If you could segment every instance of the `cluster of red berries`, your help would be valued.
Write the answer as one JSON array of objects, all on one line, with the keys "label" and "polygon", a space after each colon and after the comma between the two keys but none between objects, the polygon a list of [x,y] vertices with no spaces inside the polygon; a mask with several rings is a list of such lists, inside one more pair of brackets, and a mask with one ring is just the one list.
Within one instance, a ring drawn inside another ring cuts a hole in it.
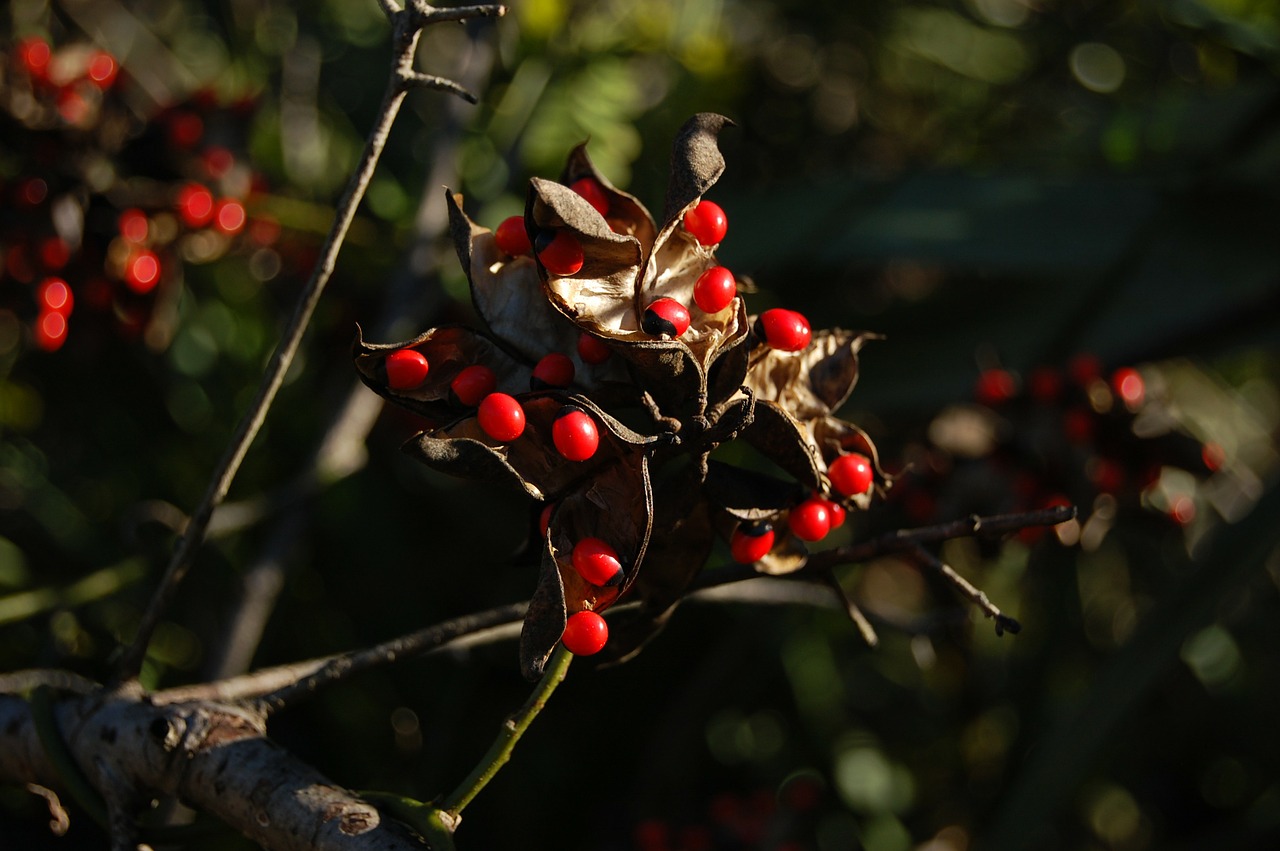
[{"label": "cluster of red berries", "polygon": [[[1151,416],[1150,407],[1167,405],[1163,398],[1153,397],[1143,372],[1128,365],[1106,371],[1097,356],[1085,354],[1073,358],[1063,370],[1041,365],[1024,378],[998,366],[981,371],[974,386],[974,400],[994,417],[985,440],[961,453],[945,439],[946,429],[933,429],[933,438],[904,450],[917,461],[895,481],[890,502],[905,512],[907,523],[926,523],[958,511],[1027,510],[1073,504],[1079,507],[1085,524],[1098,507],[1110,516],[1120,509],[1160,510],[1178,525],[1189,525],[1196,517],[1196,502],[1192,491],[1160,492],[1164,470],[1175,468],[1188,472],[1193,479],[1208,476],[1220,468],[1226,459],[1221,448],[1169,427],[1170,416]],[[972,504],[982,495],[960,493],[967,483],[986,480],[1007,483],[992,494],[1007,500],[1004,505]],[[1135,420],[1145,412],[1147,423],[1167,423],[1158,429],[1148,426],[1135,432]],[[957,477],[955,468],[980,466],[986,471]],[[1035,528],[1022,533],[1025,540],[1034,541],[1043,531]]]},{"label": "cluster of red berries", "polygon": [[771,848],[781,851],[793,851],[813,847],[813,829],[825,796],[822,783],[816,775],[807,773],[788,779],[779,790],[761,789],[742,794],[719,792],[707,802],[704,815],[695,823],[679,824],[663,818],[651,817],[639,821],[632,827],[632,847],[637,851],[716,851],[720,849]]},{"label": "cluster of red berries", "polygon": [[[524,216],[509,217],[491,231],[468,219],[457,196],[449,195],[452,233],[486,332],[437,327],[406,343],[356,346],[357,370],[370,388],[438,425],[409,441],[410,452],[441,470],[516,484],[543,504],[538,525],[543,570],[525,625],[520,655],[527,674],[536,675],[555,641],[581,656],[601,651],[610,639],[601,612],[633,589],[651,611],[669,610],[710,553],[718,528],[736,559],[776,572],[801,565],[806,544],[824,539],[855,508],[865,508],[875,489],[874,451],[868,443],[851,452],[838,439],[860,431],[832,415],[853,388],[862,336],[842,331],[813,331],[803,315],[779,307],[748,318],[735,275],[714,258],[729,229],[722,207],[704,197],[724,166],[714,139],[726,119],[706,114],[691,119],[677,140],[666,222],[657,223],[634,197],[613,187],[594,168],[580,145],[558,182],[533,178]],[[732,496],[739,474],[708,460],[716,445],[739,436],[767,451],[781,450],[802,488],[778,480],[763,483],[769,506],[740,507]],[[684,455],[695,461],[664,477],[667,491],[656,493],[648,472]],[[695,521],[702,525],[682,545],[676,531]],[[782,539],[788,542],[784,569],[771,557]],[[646,431],[631,431],[638,415],[652,423]]]},{"label": "cluster of red berries", "polygon": [[[274,244],[281,229],[268,217],[249,218],[245,199],[265,184],[227,146],[208,142],[207,123],[218,122],[221,136],[246,137],[251,103],[223,103],[206,91],[159,111],[140,126],[127,96],[127,79],[114,55],[81,42],[56,48],[38,35],[19,40],[9,58],[12,72],[0,78],[0,150],[19,173],[0,187],[5,200],[0,213],[0,311],[12,313],[29,327],[31,345],[46,352],[59,349],[67,339],[73,305],[98,311],[129,336],[141,330],[147,322],[157,289],[177,271],[181,262],[209,262],[242,243],[231,241],[247,231],[243,246],[253,251]],[[94,167],[94,163],[112,162],[110,171]]]}]

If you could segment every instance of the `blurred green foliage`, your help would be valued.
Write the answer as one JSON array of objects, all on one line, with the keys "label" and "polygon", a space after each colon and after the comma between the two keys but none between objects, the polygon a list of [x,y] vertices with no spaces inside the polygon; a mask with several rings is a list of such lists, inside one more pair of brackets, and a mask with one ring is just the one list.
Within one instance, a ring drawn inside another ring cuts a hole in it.
[{"label": "blurred green foliage", "polygon": [[[465,78],[482,102],[464,113],[435,93],[413,94],[299,362],[231,496],[264,517],[207,545],[147,664],[150,685],[201,678],[244,576],[277,529],[273,504],[304,467],[353,378],[346,354],[355,323],[373,324],[386,304],[415,330],[468,317],[464,281],[450,254],[397,291],[418,222],[441,212],[439,181],[465,193],[468,213],[488,226],[521,208],[526,177],[558,175],[566,151],[583,140],[608,178],[660,210],[670,135],[692,111],[723,111],[740,125],[723,137],[730,169],[714,193],[731,218],[721,258],[758,287],[751,309],[786,303],[824,326],[866,327],[889,336],[863,352],[863,378],[849,408],[891,458],[901,458],[940,407],[965,398],[980,367],[999,362],[1020,373],[1091,351],[1110,365],[1141,363],[1167,387],[1181,430],[1226,449],[1229,475],[1193,483],[1201,516],[1185,531],[1154,511],[1123,517],[1093,549],[1013,542],[995,556],[961,540],[944,555],[1027,627],[1000,640],[931,578],[892,559],[850,570],[840,578],[881,626],[882,646],[869,651],[842,615],[811,607],[690,603],[635,663],[594,673],[581,663],[500,776],[466,814],[463,848],[787,848],[952,851],[972,849],[1253,849],[1280,845],[1280,748],[1270,730],[1280,708],[1280,571],[1274,522],[1280,326],[1280,5],[1232,0],[1091,3],[700,0],[518,0],[497,25],[437,28],[424,37],[422,70]],[[183,270],[167,337],[141,341],[82,326],[56,354],[25,351],[16,330],[0,326],[0,667],[62,666],[100,677],[115,644],[130,633],[172,542],[175,517],[195,504],[269,353],[385,87],[387,26],[373,1],[103,4],[14,0],[2,15],[9,35],[95,42],[122,57],[140,117],[202,89],[255,102],[237,150],[272,187],[263,203],[286,233],[273,258],[235,254]],[[452,615],[528,596],[533,574],[511,560],[532,520],[525,501],[412,467],[395,449],[414,426],[387,414],[370,435],[368,465],[306,503],[284,590],[255,661],[270,665],[366,644]],[[525,692],[509,643],[371,674],[279,719],[272,734],[345,784],[431,798],[460,779]],[[4,791],[2,846],[54,847],[31,799]],[[81,817],[58,847],[100,847],[102,840]],[[18,166],[6,147],[0,172],[7,184]],[[421,314],[422,292],[452,294]],[[241,848],[231,837],[201,847]]]}]

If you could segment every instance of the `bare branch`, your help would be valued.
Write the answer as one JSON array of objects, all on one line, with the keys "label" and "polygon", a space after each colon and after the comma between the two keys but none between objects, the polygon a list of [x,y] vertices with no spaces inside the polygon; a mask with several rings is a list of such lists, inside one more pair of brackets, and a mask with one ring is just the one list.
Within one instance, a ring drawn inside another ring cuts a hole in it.
[{"label": "bare branch", "polygon": [[478,102],[477,96],[461,85],[450,79],[418,72],[411,71],[400,75],[399,79],[402,87],[406,89],[417,88],[425,88],[454,94],[466,101],[473,104]]},{"label": "bare branch", "polygon": [[874,628],[861,609],[848,594],[833,573],[828,572],[825,577],[825,582],[832,590],[845,609],[848,615],[869,647],[878,647],[879,640]]},{"label": "bare branch", "polygon": [[989,599],[985,593],[959,575],[948,565],[917,544],[911,551],[911,556],[921,564],[936,571],[941,575],[964,596],[976,605],[988,617],[994,619],[997,635],[1001,635],[1006,631],[1016,634],[1021,630],[1021,625],[1013,618],[1003,614]]}]

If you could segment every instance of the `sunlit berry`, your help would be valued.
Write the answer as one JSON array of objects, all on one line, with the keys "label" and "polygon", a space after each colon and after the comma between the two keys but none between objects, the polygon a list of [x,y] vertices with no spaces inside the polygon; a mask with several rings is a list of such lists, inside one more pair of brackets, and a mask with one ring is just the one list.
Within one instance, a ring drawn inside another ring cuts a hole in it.
[{"label": "sunlit berry", "polygon": [[641,322],[642,330],[650,336],[665,336],[678,339],[688,328],[691,320],[687,308],[676,300],[669,298],[659,298],[651,303],[644,312]]},{"label": "sunlit berry", "polygon": [[819,541],[827,535],[831,528],[832,520],[828,502],[818,497],[812,497],[792,508],[789,517],[789,524],[792,532],[802,540],[812,542]]},{"label": "sunlit berry", "polygon": [[137,294],[144,294],[153,290],[160,280],[161,266],[159,259],[153,252],[145,249],[140,249],[133,252],[126,262],[123,275],[124,281],[128,288]]},{"label": "sunlit berry", "polygon": [[242,204],[234,199],[220,199],[215,206],[213,213],[213,224],[217,230],[227,235],[234,235],[242,230],[246,222],[246,213]]},{"label": "sunlit berry", "polygon": [[722,208],[714,202],[703,200],[685,213],[683,222],[686,230],[705,246],[713,246],[719,244],[727,233],[727,218]]},{"label": "sunlit berry", "polygon": [[579,337],[577,344],[577,353],[584,363],[595,365],[602,364],[612,356],[612,349],[602,340],[583,331]]},{"label": "sunlit berry", "polygon": [[758,335],[772,348],[787,352],[795,352],[803,350],[809,345],[811,338],[811,330],[808,320],[798,312],[781,308],[775,308],[763,312],[757,321]]},{"label": "sunlit berry", "polygon": [[982,371],[975,384],[974,397],[979,403],[991,407],[1003,404],[1015,396],[1018,388],[1016,380],[1012,374],[1006,370],[998,368],[991,368]]},{"label": "sunlit berry", "polygon": [[68,328],[67,319],[63,313],[51,311],[43,311],[38,315],[33,328],[33,342],[40,349],[47,352],[55,351],[63,346],[66,340]]},{"label": "sunlit berry", "polygon": [[693,295],[695,304],[706,313],[717,313],[726,308],[733,300],[736,295],[736,282],[732,273],[726,267],[714,266],[701,273],[694,286]]},{"label": "sunlit berry", "polygon": [[827,500],[827,505],[830,516],[830,528],[833,530],[843,525],[847,518],[847,512],[843,505],[838,502]]},{"label": "sunlit berry", "polygon": [[460,371],[452,380],[450,384],[450,390],[453,397],[459,404],[468,407],[474,407],[480,404],[483,399],[495,390],[497,383],[497,377],[491,368],[480,364],[476,364],[467,367]]},{"label": "sunlit berry", "polygon": [[610,207],[609,197],[600,182],[592,177],[583,177],[573,182],[570,187],[574,192],[586,200],[603,216],[607,215]]},{"label": "sunlit berry", "polygon": [[608,638],[608,629],[605,620],[597,613],[590,611],[580,611],[568,617],[561,641],[565,648],[574,654],[583,656],[597,654],[606,645]]},{"label": "sunlit berry", "polygon": [[72,312],[74,301],[73,294],[67,282],[60,278],[50,277],[43,280],[37,290],[36,297],[42,311],[52,312],[67,316]]},{"label": "sunlit berry", "polygon": [[1128,367],[1122,367],[1114,372],[1111,379],[1111,386],[1129,410],[1135,410],[1141,406],[1145,398],[1145,383],[1140,373],[1135,369]]},{"label": "sunlit berry", "polygon": [[524,216],[511,216],[502,221],[494,233],[494,239],[497,246],[504,254],[515,257],[528,254],[532,251],[532,246],[526,230]]},{"label": "sunlit berry", "polygon": [[557,414],[552,427],[553,442],[560,454],[567,459],[573,461],[582,461],[594,456],[599,444],[599,436],[597,427],[593,418],[578,406],[569,405],[563,407]]},{"label": "sunlit berry", "polygon": [[584,580],[596,586],[611,586],[620,583],[625,575],[616,552],[607,542],[595,537],[582,538],[575,544],[571,558],[573,567]]},{"label": "sunlit berry", "polygon": [[1194,500],[1189,496],[1184,494],[1176,497],[1172,502],[1168,510],[1169,516],[1182,526],[1190,525],[1196,517],[1196,506]]},{"label": "sunlit berry", "polygon": [[405,390],[419,387],[425,381],[429,371],[429,364],[425,355],[415,349],[401,349],[388,354],[385,364],[388,386],[395,390]]},{"label": "sunlit berry", "polygon": [[535,366],[531,374],[530,383],[532,389],[539,390],[552,388],[561,389],[566,388],[573,382],[575,370],[572,360],[564,354],[553,352],[543,357]]},{"label": "sunlit berry", "polygon": [[828,475],[837,491],[844,496],[854,496],[866,493],[871,487],[874,472],[870,459],[858,453],[849,453],[834,460],[828,468]]},{"label": "sunlit berry", "polygon": [[103,90],[109,89],[115,83],[119,68],[118,64],[112,55],[104,51],[96,51],[91,57],[86,68],[86,76],[94,85]]},{"label": "sunlit berry", "polygon": [[775,539],[775,532],[769,523],[743,523],[736,528],[730,538],[730,549],[732,557],[737,563],[750,564],[759,561],[772,550]]},{"label": "sunlit berry", "polygon": [[187,183],[179,191],[176,202],[176,206],[181,220],[190,228],[200,228],[208,224],[214,214],[214,199],[212,193],[205,187],[198,183]]},{"label": "sunlit berry", "polygon": [[526,422],[524,411],[519,402],[511,396],[503,393],[494,392],[486,396],[479,404],[477,416],[480,427],[488,436],[497,441],[506,443],[515,440],[523,433]]},{"label": "sunlit berry", "polygon": [[562,277],[572,275],[580,271],[584,263],[584,254],[580,243],[574,235],[566,230],[544,230],[538,234],[535,244],[538,258],[549,274]]}]

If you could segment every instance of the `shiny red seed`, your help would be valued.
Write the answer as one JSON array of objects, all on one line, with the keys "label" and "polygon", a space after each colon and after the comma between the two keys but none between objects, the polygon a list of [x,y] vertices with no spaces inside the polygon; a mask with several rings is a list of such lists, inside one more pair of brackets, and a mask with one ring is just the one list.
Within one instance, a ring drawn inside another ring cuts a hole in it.
[{"label": "shiny red seed", "polygon": [[719,244],[727,233],[727,218],[722,208],[714,202],[703,200],[684,214],[684,228],[704,246],[713,246]]},{"label": "shiny red seed", "polygon": [[553,352],[545,356],[535,365],[530,379],[531,389],[538,390],[552,388],[566,389],[573,381],[575,373],[575,368],[571,359],[565,355]]},{"label": "shiny red seed", "polygon": [[497,383],[496,374],[487,366],[476,364],[467,367],[460,371],[451,382],[450,389],[458,403],[467,407],[474,407],[480,404],[483,399],[495,390]]},{"label": "shiny red seed", "polygon": [[594,456],[599,444],[599,436],[597,427],[592,417],[580,408],[570,405],[561,409],[554,422],[552,432],[553,442],[560,454],[570,461],[582,461]]},{"label": "shiny red seed", "polygon": [[428,360],[421,352],[411,349],[401,349],[389,354],[385,361],[388,386],[396,390],[405,390],[420,387],[428,375],[429,367]]},{"label": "shiny red seed", "polygon": [[571,189],[586,200],[603,216],[607,215],[610,207],[610,203],[607,193],[599,181],[592,177],[583,177],[569,185]]},{"label": "shiny red seed", "polygon": [[696,281],[693,293],[695,304],[706,313],[717,313],[726,308],[733,300],[736,295],[736,282],[732,273],[726,267],[714,266],[703,272]]},{"label": "shiny red seed", "polygon": [[488,395],[481,401],[478,409],[477,416],[480,427],[488,436],[497,441],[506,443],[515,440],[523,433],[526,421],[523,409],[518,401],[510,395],[495,392]]},{"label": "shiny red seed", "polygon": [[800,539],[811,542],[819,541],[827,535],[831,528],[831,516],[827,501],[817,497],[811,497],[790,510],[789,521],[791,531]]},{"label": "shiny red seed", "polygon": [[1189,525],[1193,522],[1196,516],[1196,506],[1194,501],[1190,496],[1182,495],[1174,499],[1172,504],[1169,509],[1168,513],[1177,523],[1184,526]]},{"label": "shiny red seed", "polygon": [[573,275],[580,271],[584,263],[584,254],[578,239],[571,233],[565,230],[540,232],[537,241],[537,256],[548,273],[561,277]]},{"label": "shiny red seed", "polygon": [[203,185],[196,183],[188,183],[179,190],[176,203],[177,209],[182,220],[189,228],[200,228],[208,224],[214,214],[214,199],[212,193]]},{"label": "shiny red seed", "polygon": [[48,352],[56,351],[65,343],[68,327],[66,317],[60,312],[47,311],[39,314],[33,328],[33,342],[39,348]]},{"label": "shiny red seed", "polygon": [[33,36],[22,40],[19,44],[15,55],[20,66],[32,77],[38,80],[47,79],[48,69],[52,54],[51,46],[43,39]]},{"label": "shiny red seed", "polygon": [[1141,406],[1145,398],[1145,383],[1140,373],[1135,369],[1128,367],[1123,367],[1114,372],[1111,379],[1112,388],[1128,409],[1135,410]]},{"label": "shiny red seed", "polygon": [[991,368],[981,372],[975,385],[974,396],[979,403],[988,406],[995,406],[1003,404],[1015,396],[1017,391],[1017,382],[1013,375],[1005,369]]},{"label": "shiny red seed", "polygon": [[541,536],[545,539],[548,533],[550,521],[556,505],[556,503],[548,503],[540,510],[538,521],[538,525]]},{"label": "shiny red seed", "polygon": [[500,251],[507,255],[514,257],[528,254],[532,251],[532,246],[526,230],[523,216],[511,216],[502,221],[494,233],[495,242]]},{"label": "shiny red seed", "polygon": [[844,496],[854,496],[866,493],[871,487],[874,472],[870,459],[858,453],[849,453],[834,460],[828,468],[828,475],[837,491]]},{"label": "shiny red seed", "polygon": [[612,349],[602,340],[583,331],[579,337],[577,344],[577,353],[584,363],[595,365],[601,364],[608,360],[612,354]]},{"label": "shiny red seed", "polygon": [[1226,460],[1226,454],[1224,448],[1219,444],[1210,442],[1206,443],[1202,446],[1201,457],[1206,468],[1211,472],[1219,470],[1224,464]]},{"label": "shiny red seed", "polygon": [[240,232],[243,228],[247,219],[245,210],[242,204],[232,199],[221,199],[215,206],[213,216],[214,225],[218,230],[227,235],[233,235]]},{"label": "shiny red seed", "polygon": [[599,652],[606,645],[608,638],[607,624],[599,614],[591,611],[582,611],[568,617],[562,637],[562,642],[565,648],[575,655],[592,655]]},{"label": "shiny red seed", "polygon": [[828,499],[826,502],[830,517],[830,528],[833,530],[843,525],[847,518],[847,512],[843,505]]},{"label": "shiny red seed", "polygon": [[676,338],[682,335],[690,326],[690,316],[688,310],[676,300],[669,298],[659,298],[650,304],[643,314],[641,325],[643,331],[651,336],[664,336]]},{"label": "shiny red seed", "polygon": [[67,316],[72,312],[74,301],[72,292],[68,284],[62,278],[51,277],[43,280],[37,290],[37,300],[41,306],[42,311],[52,312]]},{"label": "shiny red seed", "polygon": [[775,532],[769,523],[741,524],[734,531],[730,539],[730,548],[732,557],[737,563],[750,564],[759,561],[773,548]]},{"label": "shiny red seed", "polygon": [[811,338],[811,330],[808,320],[798,312],[781,308],[766,310],[759,318],[758,323],[760,334],[769,346],[780,351],[791,352],[801,351],[809,345]]},{"label": "shiny red seed", "polygon": [[589,537],[580,540],[574,547],[571,558],[574,568],[585,581],[597,586],[606,586],[615,585],[622,581],[624,573],[616,552],[608,543],[599,538]]},{"label": "shiny red seed", "polygon": [[141,249],[134,252],[126,263],[124,273],[124,281],[130,290],[139,294],[144,294],[153,290],[159,281],[161,269],[159,259],[152,251]]}]

